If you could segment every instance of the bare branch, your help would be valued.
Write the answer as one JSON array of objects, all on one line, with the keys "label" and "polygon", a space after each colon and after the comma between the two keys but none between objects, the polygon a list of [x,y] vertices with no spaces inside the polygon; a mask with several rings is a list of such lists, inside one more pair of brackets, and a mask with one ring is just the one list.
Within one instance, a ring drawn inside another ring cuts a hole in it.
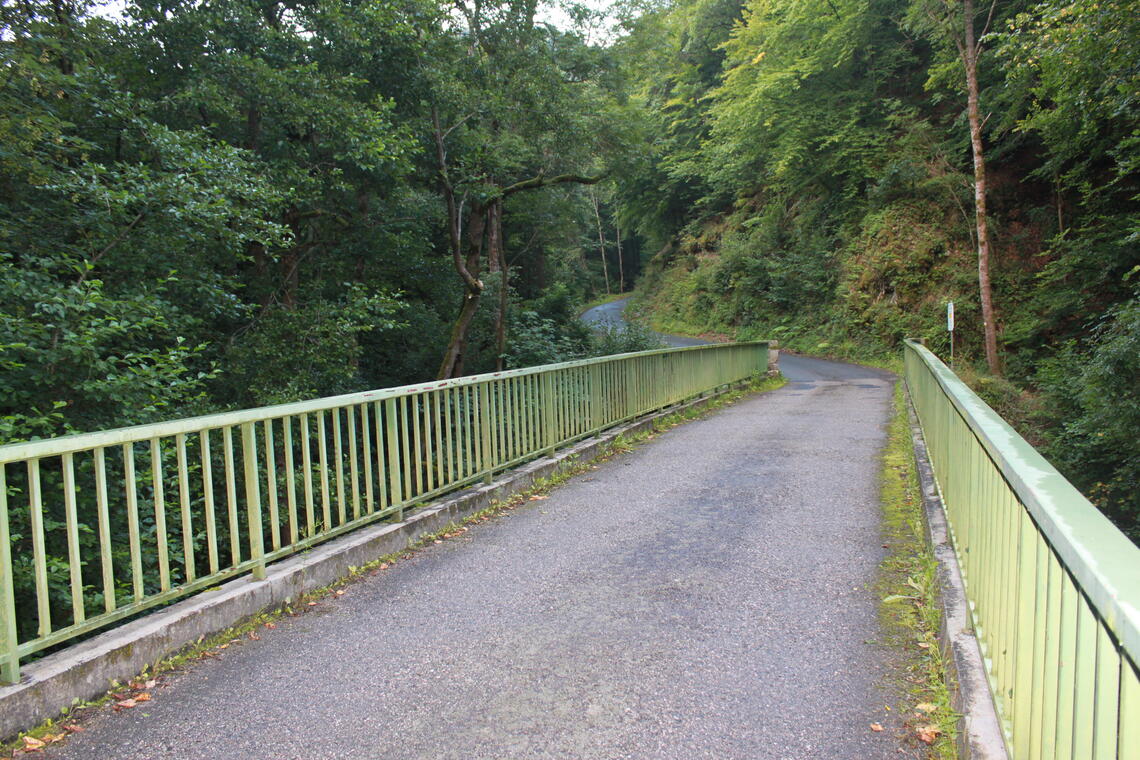
[{"label": "bare branch", "polygon": [[593,177],[573,174],[558,175],[548,178],[541,174],[537,176],[514,184],[503,189],[501,196],[505,197],[521,191],[558,184],[573,183],[589,185],[595,184],[608,177],[608,172],[604,172]]}]

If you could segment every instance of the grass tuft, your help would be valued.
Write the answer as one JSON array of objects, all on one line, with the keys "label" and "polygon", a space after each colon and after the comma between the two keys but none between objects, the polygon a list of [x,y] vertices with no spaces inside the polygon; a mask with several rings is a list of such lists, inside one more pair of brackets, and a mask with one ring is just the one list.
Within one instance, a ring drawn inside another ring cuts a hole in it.
[{"label": "grass tuft", "polygon": [[877,588],[881,600],[880,611],[886,642],[897,655],[894,678],[901,701],[894,710],[905,728],[905,745],[923,756],[940,760],[953,760],[957,757],[956,734],[959,716],[951,706],[948,679],[938,636],[942,615],[937,582],[937,564],[927,540],[922,500],[915,467],[911,437],[901,383],[897,383],[888,442],[882,458],[881,497],[884,520],[883,536],[888,555],[881,565]]}]

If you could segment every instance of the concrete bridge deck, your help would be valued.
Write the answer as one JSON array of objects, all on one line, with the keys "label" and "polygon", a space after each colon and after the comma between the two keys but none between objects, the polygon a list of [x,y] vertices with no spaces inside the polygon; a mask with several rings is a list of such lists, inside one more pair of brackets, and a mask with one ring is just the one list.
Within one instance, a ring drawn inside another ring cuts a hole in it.
[{"label": "concrete bridge deck", "polygon": [[[289,618],[158,686],[150,703],[93,718],[86,730],[43,754],[55,758],[466,758],[899,758],[885,705],[893,700],[882,684],[889,653],[878,645],[876,601],[870,587],[882,554],[877,497],[877,455],[884,441],[893,379],[875,370],[788,356],[783,366],[792,383],[675,429],[523,507],[416,554],[296,618]],[[881,734],[868,730],[873,721],[888,726]]]}]

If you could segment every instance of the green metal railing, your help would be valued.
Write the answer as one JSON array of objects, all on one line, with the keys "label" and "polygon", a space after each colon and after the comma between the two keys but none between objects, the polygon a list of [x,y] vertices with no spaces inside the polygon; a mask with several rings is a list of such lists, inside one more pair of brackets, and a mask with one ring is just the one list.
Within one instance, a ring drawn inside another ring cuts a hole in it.
[{"label": "green metal railing", "polygon": [[905,349],[906,383],[919,416],[951,530],[991,688],[1012,758],[1140,759],[1140,550],[925,347],[909,341]]},{"label": "green metal railing", "polygon": [[156,424],[0,446],[0,681],[16,681],[21,658],[245,572],[264,579],[265,564],[387,516],[401,517],[405,508],[481,480],[489,482],[492,474],[619,423],[767,370],[767,342],[642,352],[382,390]]}]

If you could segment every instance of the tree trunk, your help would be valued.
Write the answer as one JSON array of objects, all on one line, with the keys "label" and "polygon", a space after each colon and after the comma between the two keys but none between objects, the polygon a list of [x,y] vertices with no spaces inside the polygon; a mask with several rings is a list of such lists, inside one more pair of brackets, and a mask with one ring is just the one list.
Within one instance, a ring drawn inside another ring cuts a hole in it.
[{"label": "tree trunk", "polygon": [[468,213],[467,224],[464,234],[466,241],[459,244],[467,251],[454,251],[455,266],[465,284],[464,298],[437,376],[438,379],[447,379],[460,376],[463,371],[463,362],[468,334],[484,287],[483,282],[478,278],[488,214],[487,206],[473,203]]},{"label": "tree trunk", "polygon": [[509,304],[509,268],[506,263],[503,241],[502,226],[502,199],[494,200],[488,210],[488,233],[489,267],[490,271],[500,273],[498,301],[494,327],[496,351],[496,371],[502,371],[504,367],[504,358],[506,343],[506,334],[507,312]]},{"label": "tree trunk", "polygon": [[454,325],[447,349],[445,351],[437,379],[447,379],[462,376],[464,355],[467,335],[478,307],[480,293],[468,290],[464,294],[464,298],[459,315]]},{"label": "tree trunk", "polygon": [[619,293],[625,293],[624,263],[623,253],[621,241],[620,225],[615,214],[615,234],[617,246],[619,270]]},{"label": "tree trunk", "polygon": [[984,330],[984,341],[987,365],[992,375],[1000,375],[1001,371],[997,348],[996,329],[990,274],[990,244],[988,232],[986,203],[987,193],[985,159],[982,142],[982,119],[980,113],[977,68],[981,48],[975,41],[973,0],[964,0],[965,44],[960,50],[966,74],[968,114],[974,170],[975,217],[977,232],[979,288]]},{"label": "tree trunk", "polygon": [[608,267],[606,258],[604,234],[600,218],[599,205],[596,193],[591,192],[591,198],[593,202],[598,232],[600,252],[607,296],[611,294],[611,289],[608,274]]}]

